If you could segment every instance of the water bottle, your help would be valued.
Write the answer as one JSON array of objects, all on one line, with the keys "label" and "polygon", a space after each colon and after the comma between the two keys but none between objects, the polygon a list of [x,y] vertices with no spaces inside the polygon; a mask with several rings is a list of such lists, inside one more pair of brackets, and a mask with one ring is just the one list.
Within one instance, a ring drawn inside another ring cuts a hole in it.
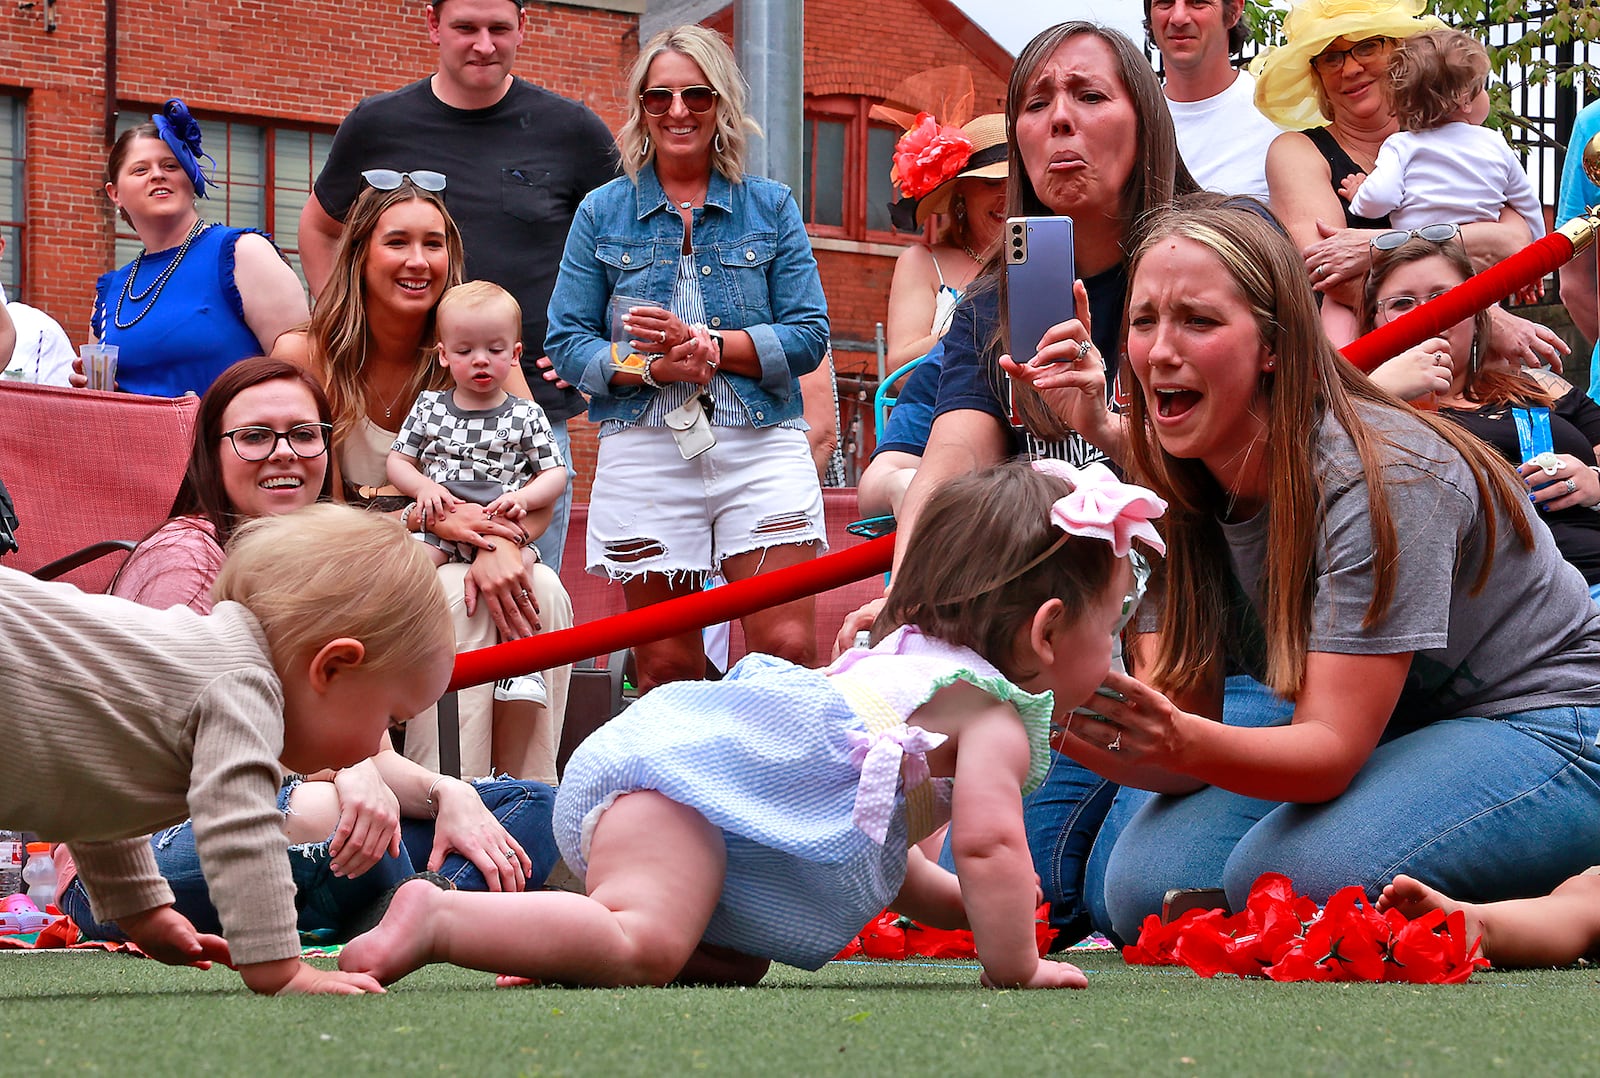
[{"label": "water bottle", "polygon": [[27,896],[41,912],[55,903],[56,895],[57,872],[49,843],[43,842],[27,843],[27,859],[22,871],[22,880],[27,886]]},{"label": "water bottle", "polygon": [[19,831],[0,830],[0,900],[23,891],[22,873],[23,849],[22,837]]}]

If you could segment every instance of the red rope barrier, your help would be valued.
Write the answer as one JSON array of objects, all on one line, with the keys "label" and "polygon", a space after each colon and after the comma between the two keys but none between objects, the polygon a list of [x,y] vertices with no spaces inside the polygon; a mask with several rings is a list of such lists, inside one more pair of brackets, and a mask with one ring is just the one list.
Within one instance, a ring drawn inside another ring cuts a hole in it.
[{"label": "red rope barrier", "polygon": [[548,634],[541,634],[457,655],[450,691],[536,670],[543,670],[742,617],[749,613],[836,588],[890,569],[895,536],[888,535],[794,566]]},{"label": "red rope barrier", "polygon": [[[895,537],[886,536],[792,567],[567,629],[458,654],[450,691],[536,670],[543,670],[739,618],[756,611],[832,589],[890,569]],[[1408,314],[1374,330],[1343,348],[1343,356],[1359,368],[1369,372],[1386,360],[1469,317],[1565,264],[1575,254],[1570,238],[1557,231]]]},{"label": "red rope barrier", "polygon": [[1382,363],[1484,309],[1565,264],[1574,254],[1571,240],[1559,232],[1554,232],[1433,300],[1353,341],[1342,350],[1344,357],[1361,370],[1369,373]]}]

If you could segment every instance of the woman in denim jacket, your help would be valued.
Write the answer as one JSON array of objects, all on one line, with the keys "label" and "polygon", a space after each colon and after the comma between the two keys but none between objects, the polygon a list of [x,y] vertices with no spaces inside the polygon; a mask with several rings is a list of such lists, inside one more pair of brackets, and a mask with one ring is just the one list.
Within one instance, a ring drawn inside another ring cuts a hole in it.
[{"label": "woman in denim jacket", "polygon": [[[799,378],[821,363],[829,337],[825,300],[800,213],[787,187],[741,171],[747,134],[758,129],[744,112],[744,84],[728,46],[714,32],[692,25],[662,32],[648,42],[631,71],[629,116],[618,138],[625,175],[586,197],[572,225],[549,311],[547,351],[560,375],[587,393],[600,440],[589,518],[587,568],[622,582],[630,610],[698,590],[717,571],[731,581],[808,560],[826,546],[821,493],[805,434]],[[808,665],[815,661],[814,602],[809,598],[751,614],[742,621],[749,648]],[[706,674],[700,635],[695,631],[635,649],[641,690]]]}]

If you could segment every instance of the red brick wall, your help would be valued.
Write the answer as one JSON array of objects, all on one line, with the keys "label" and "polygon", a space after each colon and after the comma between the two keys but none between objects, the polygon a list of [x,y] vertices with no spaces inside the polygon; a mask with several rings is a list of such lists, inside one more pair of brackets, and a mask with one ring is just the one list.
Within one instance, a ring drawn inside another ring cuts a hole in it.
[{"label": "red brick wall", "polygon": [[[437,53],[427,40],[424,7],[414,0],[304,0],[292,4],[252,0],[220,0],[187,7],[162,0],[119,0],[115,99],[138,110],[179,95],[198,111],[227,114],[237,119],[334,125],[364,96],[401,85],[436,69]],[[112,267],[112,218],[104,195],[106,62],[104,5],[57,5],[57,29],[46,34],[41,19],[13,13],[9,4],[0,18],[0,92],[20,92],[26,99],[26,225],[23,256],[27,299],[61,321],[75,342],[85,338],[96,276]],[[519,74],[589,104],[613,129],[622,122],[621,87],[627,65],[637,52],[637,16],[535,2],[527,7],[526,37],[516,65]]]},{"label": "red brick wall", "polygon": [[[121,0],[118,6],[116,102],[140,110],[180,95],[196,110],[251,121],[335,125],[360,98],[418,78],[434,69],[437,53],[427,41],[422,4],[405,0],[303,0],[293,5],[254,0],[222,0],[183,8],[161,0]],[[112,267],[112,216],[101,190],[105,157],[105,7],[63,4],[56,7],[58,26],[46,35],[40,17],[5,11],[0,24],[0,92],[20,93],[26,100],[26,231],[22,256],[27,298],[59,319],[76,342],[85,338],[96,276]],[[921,0],[810,0],[805,10],[806,93],[881,95],[909,76],[930,67],[961,63],[972,69],[979,96],[978,112],[1000,109],[1004,78],[947,30],[948,4]],[[517,72],[591,106],[614,130],[622,123],[622,81],[639,45],[636,16],[531,1]],[[893,256],[820,250],[819,260],[836,338],[871,341],[875,323],[884,319]],[[580,499],[587,497],[595,447],[580,421],[574,428]],[[841,370],[871,369],[870,354],[839,354]],[[707,21],[731,36],[732,8]]]}]

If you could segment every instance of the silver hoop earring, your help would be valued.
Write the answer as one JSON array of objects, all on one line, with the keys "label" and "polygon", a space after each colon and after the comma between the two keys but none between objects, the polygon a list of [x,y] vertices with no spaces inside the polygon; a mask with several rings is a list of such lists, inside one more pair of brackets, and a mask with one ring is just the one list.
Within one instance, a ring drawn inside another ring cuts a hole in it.
[{"label": "silver hoop earring", "polygon": [[721,136],[720,131],[715,134],[713,144],[713,148],[715,152],[720,153],[724,151],[724,144]]},{"label": "silver hoop earring", "polygon": [[647,134],[643,140],[639,153],[639,157],[643,159],[648,157],[650,152],[650,140]]}]

